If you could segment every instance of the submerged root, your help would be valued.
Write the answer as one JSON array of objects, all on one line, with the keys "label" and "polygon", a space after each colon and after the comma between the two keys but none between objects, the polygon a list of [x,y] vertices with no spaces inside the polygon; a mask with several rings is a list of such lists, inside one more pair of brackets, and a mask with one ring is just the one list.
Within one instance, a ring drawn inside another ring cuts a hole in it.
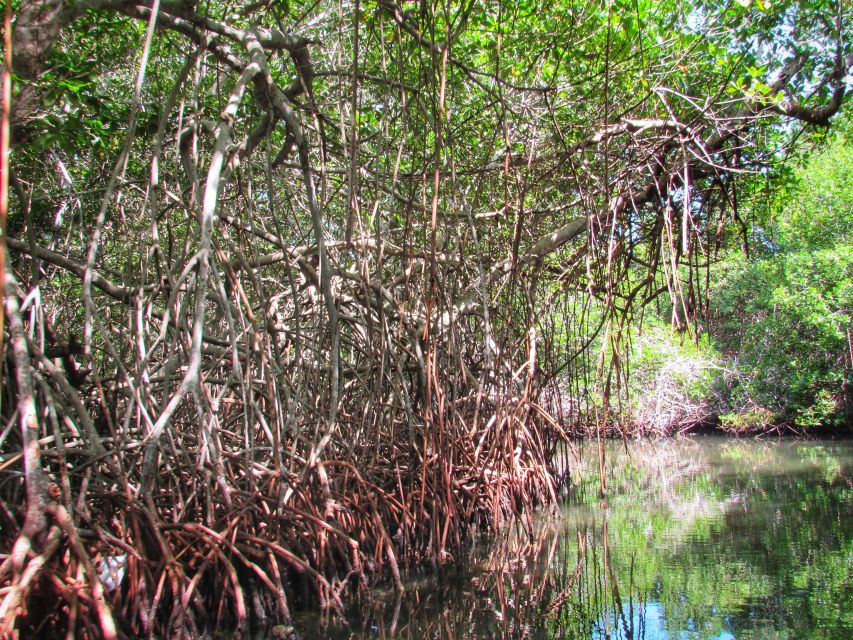
[{"label": "submerged root", "polygon": [[[300,441],[282,443],[290,458],[276,470],[274,454],[259,428],[251,453],[222,429],[219,433],[219,469],[187,464],[187,459],[203,445],[188,419],[172,428],[169,446],[160,450],[159,470],[148,496],[137,495],[142,465],[140,447],[130,444],[110,461],[87,462],[66,446],[66,469],[58,467],[59,449],[44,446],[47,474],[65,474],[74,503],[70,510],[53,500],[47,511],[50,530],[29,552],[23,572],[4,572],[2,614],[4,633],[24,637],[50,637],[70,629],[82,635],[195,637],[209,625],[239,629],[258,624],[292,623],[292,608],[318,605],[335,617],[343,617],[347,600],[380,581],[390,581],[399,592],[404,590],[401,572],[411,564],[424,562],[438,566],[461,559],[473,531],[496,526],[556,494],[546,460],[557,434],[536,420],[537,411],[520,403],[512,412],[496,412],[477,427],[464,418],[464,404],[458,403],[442,425],[390,423],[378,441],[396,432],[394,446],[354,444],[358,437],[344,431],[327,447],[322,462],[301,477],[286,469],[311,455]],[[2,510],[21,537],[19,522],[12,507],[21,490],[21,479],[2,484]],[[9,553],[17,537],[3,534],[4,553]],[[230,421],[238,404],[229,404]]]}]

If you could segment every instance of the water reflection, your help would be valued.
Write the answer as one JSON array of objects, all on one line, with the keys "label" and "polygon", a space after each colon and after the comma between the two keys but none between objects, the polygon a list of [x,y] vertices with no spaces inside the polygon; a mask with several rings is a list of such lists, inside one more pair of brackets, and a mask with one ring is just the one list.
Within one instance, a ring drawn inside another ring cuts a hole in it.
[{"label": "water reflection", "polygon": [[733,442],[706,438],[655,443],[613,444],[608,451],[609,488],[608,507],[601,509],[597,494],[597,464],[582,454],[576,465],[573,484],[560,513],[519,524],[488,545],[473,551],[464,569],[440,579],[411,580],[404,595],[382,594],[353,613],[348,627],[321,626],[315,616],[303,615],[298,624],[303,638],[592,638],[598,640],[660,640],[792,638],[850,639],[853,633],[853,447],[850,443]]}]

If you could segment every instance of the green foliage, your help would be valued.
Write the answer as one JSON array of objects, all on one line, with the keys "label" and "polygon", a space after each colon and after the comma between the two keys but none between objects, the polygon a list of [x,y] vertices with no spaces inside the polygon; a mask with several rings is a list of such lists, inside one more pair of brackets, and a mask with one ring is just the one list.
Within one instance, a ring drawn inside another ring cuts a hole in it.
[{"label": "green foliage", "polygon": [[840,423],[844,412],[842,392],[850,317],[853,306],[853,246],[850,234],[853,226],[853,154],[847,137],[841,136],[832,146],[801,169],[776,198],[785,204],[755,229],[755,236],[765,240],[754,260],[738,255],[720,264],[712,296],[717,344],[734,362],[740,373],[728,386],[728,400],[733,411],[724,417],[724,424],[736,430],[759,426],[761,422],[789,421],[803,427]]},{"label": "green foliage", "polygon": [[732,411],[725,413],[720,416],[720,422],[723,429],[730,432],[737,433],[748,433],[763,429],[774,422],[776,416],[766,408],[759,406],[747,406],[736,411]]},{"label": "green foliage", "polygon": [[848,248],[853,244],[853,132],[841,132],[834,144],[821,154],[804,170],[800,172],[792,186],[784,195],[790,200],[778,222],[779,240],[782,250],[792,251],[807,248],[819,249]]},{"label": "green foliage", "polygon": [[845,417],[844,376],[850,368],[849,337],[853,304],[853,140],[848,121],[837,135],[798,167],[791,162],[742,180],[740,188],[740,216],[752,222],[749,256],[731,250],[711,269],[710,316],[698,326],[702,337],[697,343],[685,334],[672,332],[667,324],[673,312],[671,304],[663,302],[632,341],[631,377],[627,396],[635,430],[666,433],[716,417],[725,430],[741,433],[757,431],[783,423],[803,428],[840,425]]}]

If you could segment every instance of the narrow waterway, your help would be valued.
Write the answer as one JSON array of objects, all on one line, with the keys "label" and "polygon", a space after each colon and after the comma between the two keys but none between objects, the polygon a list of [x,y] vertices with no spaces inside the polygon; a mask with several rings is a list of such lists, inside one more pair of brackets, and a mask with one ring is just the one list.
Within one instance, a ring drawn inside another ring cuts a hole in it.
[{"label": "narrow waterway", "polygon": [[611,443],[607,446],[608,495],[606,508],[599,503],[596,447],[582,447],[562,509],[556,514],[540,516],[474,551],[455,575],[441,579],[411,580],[402,598],[388,592],[353,613],[348,627],[322,627],[316,616],[304,614],[297,623],[302,638],[573,638],[649,640],[799,638],[850,640],[853,632],[853,441],[732,441],[708,436],[655,442]]}]

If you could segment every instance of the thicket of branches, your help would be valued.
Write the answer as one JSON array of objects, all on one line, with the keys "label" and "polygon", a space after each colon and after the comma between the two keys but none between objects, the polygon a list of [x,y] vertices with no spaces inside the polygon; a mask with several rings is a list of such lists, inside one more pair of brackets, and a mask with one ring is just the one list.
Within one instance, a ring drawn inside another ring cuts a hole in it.
[{"label": "thicket of branches", "polygon": [[[203,615],[222,621],[289,620],[294,604],[318,603],[341,611],[348,597],[384,575],[402,589],[400,569],[413,562],[447,563],[459,557],[473,528],[492,527],[554,497],[560,479],[553,451],[586,420],[608,423],[625,377],[626,326],[635,310],[660,294],[671,295],[682,327],[702,308],[706,268],[717,244],[738,237],[737,177],[769,167],[809,127],[826,127],[842,105],[851,60],[845,3],[689,3],[387,2],[241,3],[116,0],[12,2],[12,127],[0,457],[0,616],[3,633],[198,634]],[[98,575],[110,561],[126,567],[118,589]]]}]

